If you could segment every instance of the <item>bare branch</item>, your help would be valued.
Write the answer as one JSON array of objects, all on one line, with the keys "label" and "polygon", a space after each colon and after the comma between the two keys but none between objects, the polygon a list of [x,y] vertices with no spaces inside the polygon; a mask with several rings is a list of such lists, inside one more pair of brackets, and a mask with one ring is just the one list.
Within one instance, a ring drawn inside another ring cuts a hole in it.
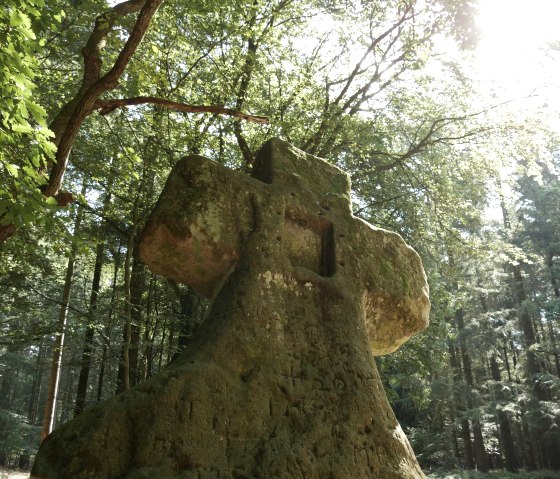
[{"label": "bare branch", "polygon": [[224,107],[217,105],[191,105],[160,98],[148,96],[139,96],[139,97],[105,100],[97,100],[94,105],[94,109],[99,111],[100,115],[105,115],[114,111],[115,109],[124,107],[145,104],[156,104],[170,109],[187,113],[209,113],[230,116],[258,124],[269,124],[269,117],[251,115],[243,113],[237,110]]},{"label": "bare branch", "polygon": [[81,316],[86,317],[88,316],[88,313],[77,308],[71,305],[50,297],[46,294],[30,285],[26,286],[32,291],[40,296],[46,300],[52,303],[66,307],[75,313]]}]

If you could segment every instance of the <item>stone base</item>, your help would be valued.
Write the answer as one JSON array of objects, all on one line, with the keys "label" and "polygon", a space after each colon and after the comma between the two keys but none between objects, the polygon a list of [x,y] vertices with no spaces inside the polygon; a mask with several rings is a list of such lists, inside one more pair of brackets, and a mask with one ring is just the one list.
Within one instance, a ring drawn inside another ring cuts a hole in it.
[{"label": "stone base", "polygon": [[[79,417],[59,428],[43,442],[31,475],[35,479],[139,478],[264,478],[308,479],[341,478],[410,479],[424,477],[386,399],[367,340],[362,312],[334,294],[332,279],[316,277],[304,270],[275,271],[253,274],[254,265],[246,264],[238,267],[227,281],[237,286],[234,290],[226,284],[194,341],[175,364],[133,389],[87,411]],[[261,298],[262,307],[254,307],[256,294]]]}]

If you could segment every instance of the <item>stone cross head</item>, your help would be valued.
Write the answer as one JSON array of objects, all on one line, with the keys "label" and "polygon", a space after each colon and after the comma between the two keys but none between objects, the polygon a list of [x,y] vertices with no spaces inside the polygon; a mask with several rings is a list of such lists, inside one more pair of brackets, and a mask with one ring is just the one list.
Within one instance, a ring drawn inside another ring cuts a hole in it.
[{"label": "stone cross head", "polygon": [[[341,296],[359,302],[363,309],[369,341],[375,356],[393,352],[410,336],[426,327],[430,307],[426,278],[418,255],[396,234],[375,227],[352,215],[349,178],[343,171],[321,159],[309,155],[278,139],[272,139],[265,144],[259,154],[251,177],[229,169],[201,156],[190,156],[178,162],[171,174],[145,230],[140,245],[140,254],[152,271],[188,285],[207,298],[219,293],[221,285],[242,255],[273,255],[306,280],[327,282],[331,281]],[[248,247],[252,234],[268,236],[265,246],[260,242],[253,252]]]}]

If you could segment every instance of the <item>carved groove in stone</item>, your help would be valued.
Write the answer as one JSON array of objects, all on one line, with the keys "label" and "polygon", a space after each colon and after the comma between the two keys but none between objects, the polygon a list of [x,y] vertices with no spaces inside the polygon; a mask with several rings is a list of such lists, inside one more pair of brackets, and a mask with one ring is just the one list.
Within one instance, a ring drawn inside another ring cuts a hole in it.
[{"label": "carved groove in stone", "polygon": [[303,215],[287,210],[285,218],[283,243],[284,253],[289,260],[292,267],[303,267],[325,277],[332,276],[335,272],[335,266],[333,228],[332,223],[322,218],[314,218],[308,215]]}]

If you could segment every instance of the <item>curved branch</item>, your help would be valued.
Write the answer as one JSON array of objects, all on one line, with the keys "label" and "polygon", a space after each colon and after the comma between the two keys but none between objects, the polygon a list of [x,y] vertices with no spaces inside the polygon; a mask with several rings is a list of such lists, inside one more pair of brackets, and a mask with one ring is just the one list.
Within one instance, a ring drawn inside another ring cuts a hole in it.
[{"label": "curved branch", "polygon": [[49,127],[55,134],[54,143],[58,146],[62,136],[79,102],[89,87],[99,80],[102,62],[101,53],[101,47],[113,29],[116,22],[127,15],[135,13],[141,10],[145,4],[147,0],[128,0],[116,5],[109,10],[99,15],[95,20],[94,27],[81,52],[84,60],[82,81],[78,92],[74,98],[64,105],[54,118]]},{"label": "curved branch", "polygon": [[114,111],[115,109],[129,106],[145,104],[156,104],[170,109],[187,113],[209,113],[230,116],[258,124],[269,124],[269,117],[250,115],[239,111],[235,109],[228,108],[217,105],[191,105],[151,96],[137,96],[139,97],[105,100],[100,100],[96,101],[93,108],[99,111],[100,115],[105,115]]},{"label": "curved branch", "polygon": [[[104,75],[90,85],[86,85],[85,91],[80,90],[75,98],[69,102],[72,104],[71,112],[65,122],[65,127],[58,138],[55,162],[51,167],[48,183],[43,192],[47,196],[54,196],[59,190],[66,168],[69,155],[76,137],[84,119],[93,112],[93,107],[100,95],[107,91],[115,88],[119,79],[142,40],[152,19],[163,0],[139,0],[124,3],[133,5],[135,10],[138,4],[142,6],[130,35],[110,70]],[[88,63],[87,58],[85,56],[85,68],[87,71]],[[89,75],[84,72],[84,79]]]}]

